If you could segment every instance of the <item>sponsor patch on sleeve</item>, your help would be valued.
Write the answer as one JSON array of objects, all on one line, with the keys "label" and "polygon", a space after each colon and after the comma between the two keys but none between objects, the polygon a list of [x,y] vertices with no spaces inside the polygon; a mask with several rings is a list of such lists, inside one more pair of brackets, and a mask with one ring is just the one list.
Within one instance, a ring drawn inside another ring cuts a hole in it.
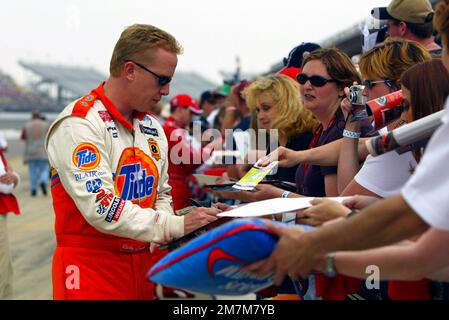
[{"label": "sponsor patch on sleeve", "polygon": [[82,143],[76,147],[73,153],[72,158],[73,164],[78,168],[82,170],[92,170],[98,167],[100,160],[100,153],[97,147],[90,143]]},{"label": "sponsor patch on sleeve", "polygon": [[125,204],[125,201],[119,198],[120,197],[115,197],[112,202],[108,212],[106,216],[105,221],[109,222],[109,223],[113,221],[118,221]]},{"label": "sponsor patch on sleeve", "polygon": [[100,189],[102,186],[102,180],[100,179],[95,179],[91,180],[88,180],[86,183],[86,188],[89,193],[93,193]]},{"label": "sponsor patch on sleeve", "polygon": [[103,215],[106,211],[107,207],[100,203],[97,208],[96,212],[100,215]]}]

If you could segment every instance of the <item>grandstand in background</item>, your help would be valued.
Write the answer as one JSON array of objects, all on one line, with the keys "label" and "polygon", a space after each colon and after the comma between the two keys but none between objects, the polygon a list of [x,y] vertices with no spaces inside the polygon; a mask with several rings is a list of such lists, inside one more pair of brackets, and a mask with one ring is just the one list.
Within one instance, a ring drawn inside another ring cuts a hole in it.
[{"label": "grandstand in background", "polygon": [[[19,64],[24,68],[32,72],[38,80],[30,84],[32,91],[50,99],[55,103],[57,110],[52,111],[59,111],[70,102],[88,93],[102,82],[106,80],[107,76],[92,68],[88,68],[69,66],[34,63],[20,61]],[[163,102],[168,102],[171,97],[180,93],[186,93],[198,98],[203,91],[216,88],[218,85],[194,72],[185,72],[177,71],[170,86],[170,95],[167,97],[163,97]]]},{"label": "grandstand in background", "polygon": [[17,84],[12,77],[9,76],[0,71],[0,111],[29,111],[33,109],[38,109],[44,111],[53,111],[57,110],[57,105],[54,100],[41,94],[22,87]]}]

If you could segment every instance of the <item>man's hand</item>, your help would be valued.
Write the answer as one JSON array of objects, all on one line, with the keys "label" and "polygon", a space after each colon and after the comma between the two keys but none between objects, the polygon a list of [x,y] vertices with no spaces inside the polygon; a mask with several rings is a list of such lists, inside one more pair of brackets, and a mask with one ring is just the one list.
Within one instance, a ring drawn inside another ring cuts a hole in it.
[{"label": "man's hand", "polygon": [[260,159],[257,163],[257,165],[263,167],[267,166],[274,161],[279,161],[278,166],[283,167],[293,167],[301,162],[300,151],[295,151],[281,146],[266,156]]},{"label": "man's hand", "polygon": [[264,222],[275,235],[279,236],[279,240],[276,247],[271,256],[264,260],[259,261],[243,268],[246,271],[250,271],[257,274],[266,275],[275,272],[275,284],[280,285],[287,274],[294,281],[298,280],[299,276],[306,277],[310,272],[321,260],[321,255],[317,253],[310,242],[307,237],[308,232],[304,232],[300,227],[289,227],[276,225],[268,221]]},{"label": "man's hand", "polygon": [[201,227],[202,226],[214,221],[219,217],[215,216],[222,211],[221,210],[212,208],[201,207],[197,207],[191,212],[185,215],[184,226],[184,233],[186,234],[191,232]]},{"label": "man's hand", "polygon": [[380,199],[376,197],[359,195],[355,195],[349,199],[343,201],[342,204],[347,207],[350,208],[360,210],[382,199]]},{"label": "man's hand", "polygon": [[5,184],[9,184],[7,185],[13,184],[14,186],[16,185],[18,181],[16,175],[10,172],[8,172],[0,176],[0,183]]},{"label": "man's hand", "polygon": [[345,206],[333,200],[322,198],[316,198],[309,202],[314,206],[302,210],[297,213],[297,218],[301,219],[300,223],[303,224],[313,226],[320,226],[324,223],[331,220],[346,216],[352,210]]},{"label": "man's hand", "polygon": [[245,202],[252,202],[265,200],[282,196],[283,190],[272,185],[266,184],[258,184],[254,191],[250,191],[228,192],[221,192],[216,194],[225,199],[230,199],[239,200]]},{"label": "man's hand", "polygon": [[216,208],[222,211],[228,211],[232,209],[233,209],[233,207],[227,204],[219,202],[217,202],[214,204],[216,207]]}]

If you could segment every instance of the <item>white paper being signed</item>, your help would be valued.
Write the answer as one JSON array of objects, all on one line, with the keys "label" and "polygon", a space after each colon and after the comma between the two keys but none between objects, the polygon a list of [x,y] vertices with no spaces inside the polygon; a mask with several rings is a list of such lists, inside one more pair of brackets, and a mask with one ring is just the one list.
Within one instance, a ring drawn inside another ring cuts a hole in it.
[{"label": "white paper being signed", "polygon": [[[307,208],[311,206],[310,201],[316,198],[314,197],[304,197],[302,198],[277,198],[254,202],[240,206],[234,209],[227,211],[219,213],[218,216],[223,217],[256,217],[274,214],[289,212]],[[335,200],[340,203],[345,200],[352,197],[328,197],[327,199]]]}]

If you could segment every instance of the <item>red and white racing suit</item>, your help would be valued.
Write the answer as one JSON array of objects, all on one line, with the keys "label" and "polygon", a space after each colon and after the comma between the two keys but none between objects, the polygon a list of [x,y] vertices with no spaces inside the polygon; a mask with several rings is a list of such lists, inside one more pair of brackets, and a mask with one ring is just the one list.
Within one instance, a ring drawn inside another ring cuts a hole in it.
[{"label": "red and white racing suit", "polygon": [[160,243],[184,235],[184,218],[173,215],[167,171],[168,165],[167,142],[163,129],[155,118],[148,114],[136,113],[132,124],[125,120],[113,104],[105,95],[102,84],[89,94],[67,106],[52,125],[47,136],[46,145],[52,170],[52,195],[56,218],[55,225],[57,244],[53,260],[53,293],[55,299],[154,299],[154,285],[144,278],[152,263],[150,242]]}]

